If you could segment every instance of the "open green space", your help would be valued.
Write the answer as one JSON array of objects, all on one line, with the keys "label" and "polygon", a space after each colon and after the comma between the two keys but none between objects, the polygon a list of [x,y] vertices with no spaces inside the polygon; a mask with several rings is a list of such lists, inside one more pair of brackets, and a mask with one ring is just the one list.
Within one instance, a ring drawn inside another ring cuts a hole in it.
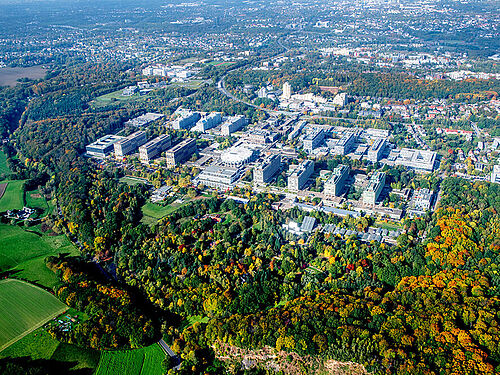
[{"label": "open green space", "polygon": [[3,181],[8,183],[7,187],[4,194],[0,199],[0,212],[15,209],[22,209],[24,206],[24,186],[25,180],[14,180],[10,181]]},{"label": "open green space", "polygon": [[196,89],[200,88],[203,84],[208,83],[210,82],[208,81],[207,81],[199,79],[195,79],[184,82],[173,82],[166,87],[174,87],[174,86],[178,87],[182,87],[192,89]]},{"label": "open green space", "polygon": [[26,191],[25,194],[24,198],[25,204],[27,207],[34,208],[38,209],[42,211],[41,215],[38,217],[42,217],[46,215],[49,210],[49,206],[45,198],[41,195],[39,190],[34,190],[30,191]]},{"label": "open green space", "polygon": [[170,214],[182,206],[187,204],[187,202],[179,203],[172,203],[168,205],[162,206],[162,205],[150,202],[147,202],[142,208],[143,217],[141,221],[146,224],[150,224],[150,225],[155,223],[160,219]]},{"label": "open green space", "polygon": [[57,316],[66,310],[67,306],[57,299],[56,297],[42,289],[23,281],[10,279],[0,281],[0,350],[5,348],[28,333],[39,327],[49,320]]},{"label": "open green space", "polygon": [[103,107],[113,103],[120,102],[132,102],[136,101],[143,100],[149,96],[147,95],[140,95],[138,92],[131,96],[122,96],[123,89],[118,90],[98,97],[91,102],[91,106],[96,107]]},{"label": "open green space", "polygon": [[50,255],[56,255],[60,253],[69,253],[73,255],[77,255],[77,250],[71,243],[66,236],[62,235],[54,236],[45,235],[36,231],[37,227],[26,230],[20,227],[4,224],[0,224],[0,273],[12,269],[14,277],[28,280],[48,287],[52,287],[58,283],[56,275],[46,267],[44,259]]},{"label": "open green space", "polygon": [[10,174],[11,172],[10,168],[8,167],[6,154],[2,151],[0,151],[0,180],[2,179],[2,175],[4,175],[5,176]]},{"label": "open green space", "polygon": [[78,363],[71,369],[87,369],[89,370],[81,373],[92,374],[97,367],[100,355],[99,351],[91,349],[78,347],[74,345],[59,342],[55,339],[42,327],[40,327],[14,343],[7,348],[0,352],[0,358],[10,357],[12,358],[25,357],[29,357],[35,360],[41,359],[58,361],[63,362],[73,362]]},{"label": "open green space", "polygon": [[396,230],[401,230],[402,228],[403,227],[399,224],[394,222],[386,222],[378,221],[374,223],[374,227],[378,227],[389,230],[393,231]]},{"label": "open green space", "polygon": [[148,347],[133,350],[121,351],[103,351],[95,375],[120,375],[124,374],[131,375],[163,375],[162,362],[166,355],[157,343]]},{"label": "open green space", "polygon": [[126,176],[119,179],[120,184],[121,183],[125,183],[131,186],[137,185],[140,184],[148,184],[149,186],[150,182],[145,179],[133,177]]}]

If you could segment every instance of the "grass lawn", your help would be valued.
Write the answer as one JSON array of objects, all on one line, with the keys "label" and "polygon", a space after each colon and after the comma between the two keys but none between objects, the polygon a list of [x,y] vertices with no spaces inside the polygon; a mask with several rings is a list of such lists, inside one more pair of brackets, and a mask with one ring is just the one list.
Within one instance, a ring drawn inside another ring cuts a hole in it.
[{"label": "grass lawn", "polygon": [[39,190],[34,190],[30,191],[26,191],[25,194],[24,200],[27,207],[33,208],[37,208],[43,211],[38,217],[42,217],[46,215],[49,210],[49,206],[45,198],[40,194]]},{"label": "grass lawn", "polygon": [[157,343],[148,347],[139,349],[123,351],[103,351],[95,375],[163,375],[162,362],[166,355]]},{"label": "grass lawn", "polygon": [[[55,236],[50,236],[38,233],[29,232],[20,227],[3,224],[0,224],[0,272],[11,270],[15,271],[15,277],[26,279],[51,288],[59,282],[54,273],[46,267],[44,259],[49,255],[56,255],[60,253],[69,253],[75,256],[78,252],[65,235]],[[29,229],[35,231],[36,227]]]},{"label": "grass lawn", "polygon": [[210,319],[209,317],[204,317],[200,315],[195,315],[197,316],[190,316],[183,321],[180,328],[182,330],[181,331],[188,327],[190,327],[194,325],[196,323],[208,323]]},{"label": "grass lawn", "polygon": [[374,225],[375,227],[379,227],[385,229],[393,231],[396,230],[401,230],[402,228],[401,224],[389,222],[376,221]]},{"label": "grass lawn", "polygon": [[141,95],[137,93],[131,96],[122,96],[122,89],[98,97],[91,102],[91,106],[96,108],[103,107],[111,104],[123,102],[131,102],[136,101],[143,100],[149,96],[147,95]]},{"label": "grass lawn", "polygon": [[170,214],[179,208],[188,203],[189,202],[179,203],[172,203],[166,206],[162,206],[151,202],[147,202],[142,208],[143,217],[141,220],[143,223],[151,225],[156,223],[160,219]]},{"label": "grass lawn", "polygon": [[25,180],[17,180],[15,181],[4,181],[8,183],[6,190],[4,194],[0,199],[0,212],[2,212],[13,209],[22,209],[24,206],[24,186]]},{"label": "grass lawn", "polygon": [[57,299],[56,297],[42,289],[22,281],[12,279],[0,280],[0,351],[11,344],[58,315],[67,310],[67,306]]},{"label": "grass lawn", "polygon": [[194,79],[186,82],[174,82],[168,85],[167,87],[182,87],[192,89],[196,89],[200,88],[203,84],[208,83],[209,83],[209,81],[198,79]]},{"label": "grass lawn", "polygon": [[8,166],[7,162],[7,158],[4,152],[2,151],[0,151],[0,180],[2,175],[9,175],[11,172],[10,168]]},{"label": "grass lawn", "polygon": [[150,183],[146,179],[131,177],[126,176],[119,179],[120,184],[121,183],[125,183],[132,186],[140,184],[145,184],[149,185]]},{"label": "grass lawn", "polygon": [[71,370],[82,369],[89,369],[85,373],[92,374],[97,367],[99,360],[100,352],[96,350],[78,347],[70,344],[62,343],[52,338],[45,329],[41,327],[30,333],[0,352],[0,358],[10,357],[14,358],[21,357],[30,357],[35,360],[39,359],[52,360],[64,362],[78,362]]}]

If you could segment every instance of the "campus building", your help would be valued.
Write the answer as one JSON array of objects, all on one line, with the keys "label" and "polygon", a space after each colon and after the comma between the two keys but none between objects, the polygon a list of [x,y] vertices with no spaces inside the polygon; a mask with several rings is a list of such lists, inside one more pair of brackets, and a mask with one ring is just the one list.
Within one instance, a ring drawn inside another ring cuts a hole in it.
[{"label": "campus building", "polygon": [[320,130],[315,130],[312,132],[306,135],[303,140],[303,148],[308,152],[312,152],[312,150],[322,143],[325,135],[323,129],[318,129]]},{"label": "campus building", "polygon": [[414,169],[418,171],[428,172],[432,172],[435,166],[437,157],[437,153],[432,151],[428,151],[413,149],[403,148],[398,151],[392,151],[389,157],[389,160],[393,160],[395,165],[402,165],[408,168]]},{"label": "campus building", "polygon": [[146,134],[144,131],[138,131],[114,143],[114,152],[116,158],[121,158],[133,152],[147,141]]},{"label": "campus building", "polygon": [[274,155],[271,155],[265,158],[263,162],[256,167],[253,172],[254,182],[258,184],[264,184],[268,182],[280,171],[281,165],[281,157],[278,153]]},{"label": "campus building", "polygon": [[139,127],[143,127],[148,125],[155,121],[164,117],[164,115],[159,113],[153,113],[149,112],[145,114],[129,120],[125,122],[125,126]]},{"label": "campus building", "polygon": [[188,138],[184,140],[175,146],[166,151],[166,161],[168,167],[175,167],[178,163],[182,163],[189,159],[193,154],[197,152],[197,147],[195,139]]},{"label": "campus building", "polygon": [[221,114],[217,112],[214,112],[200,119],[196,124],[191,130],[194,131],[201,132],[205,132],[210,129],[214,128],[222,122],[222,118]]},{"label": "campus building", "polygon": [[240,175],[240,171],[236,168],[232,168],[217,166],[210,166],[206,168],[196,177],[195,182],[200,183],[204,185],[223,190],[230,189],[234,186],[234,184],[238,179]]},{"label": "campus building", "polygon": [[246,118],[242,115],[236,115],[238,116],[234,116],[227,118],[221,128],[221,131],[223,135],[228,136],[244,127],[248,122]]},{"label": "campus building", "polygon": [[171,139],[169,135],[164,134],[157,137],[143,145],[139,148],[139,157],[142,163],[149,163],[151,159],[152,159],[160,155],[160,154],[171,146]]},{"label": "campus building", "polygon": [[414,191],[412,198],[409,204],[408,214],[410,217],[423,216],[429,209],[430,211],[433,196],[433,192],[426,188],[424,188]]},{"label": "campus building", "polygon": [[115,143],[123,139],[124,137],[119,136],[111,134],[103,136],[94,142],[86,146],[86,151],[88,155],[99,157],[104,157],[113,152],[114,148],[114,143]]},{"label": "campus building", "polygon": [[314,165],[313,161],[309,160],[305,160],[297,166],[289,176],[288,179],[288,189],[293,191],[297,191],[303,188],[314,171]]},{"label": "campus building", "polygon": [[348,133],[344,135],[343,135],[341,139],[335,144],[334,149],[334,153],[336,154],[345,155],[349,153],[353,148],[356,140],[356,137],[354,133]]},{"label": "campus building", "polygon": [[367,187],[362,194],[362,199],[365,204],[375,205],[377,200],[385,185],[385,181],[386,175],[384,172],[377,172],[371,176],[369,183]]},{"label": "campus building", "polygon": [[386,147],[386,140],[380,138],[375,140],[368,150],[368,160],[374,163],[378,162],[381,159]]},{"label": "campus building", "polygon": [[331,196],[339,196],[344,189],[349,173],[349,167],[341,164],[335,168],[333,172],[331,177],[325,182],[324,187],[324,194]]},{"label": "campus building", "polygon": [[500,165],[495,165],[491,174],[491,182],[494,183],[500,183]]},{"label": "campus building", "polygon": [[181,116],[173,121],[172,124],[173,129],[177,130],[181,130],[183,129],[188,130],[192,128],[200,118],[201,117],[199,113],[196,112],[184,111],[181,114]]}]

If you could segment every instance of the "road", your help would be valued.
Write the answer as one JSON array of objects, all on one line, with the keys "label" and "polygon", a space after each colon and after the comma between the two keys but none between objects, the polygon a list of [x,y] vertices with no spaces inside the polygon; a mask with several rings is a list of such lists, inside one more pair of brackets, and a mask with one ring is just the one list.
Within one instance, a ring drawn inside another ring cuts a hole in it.
[{"label": "road", "polygon": [[181,361],[179,356],[167,345],[163,339],[161,339],[157,342],[164,351],[167,354],[173,359],[174,363],[174,370],[179,370],[180,368]]}]

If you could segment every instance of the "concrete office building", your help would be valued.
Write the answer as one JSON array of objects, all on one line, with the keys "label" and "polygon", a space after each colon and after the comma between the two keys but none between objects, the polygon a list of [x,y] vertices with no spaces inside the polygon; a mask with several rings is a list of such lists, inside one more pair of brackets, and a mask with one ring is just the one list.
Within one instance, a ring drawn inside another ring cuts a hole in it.
[{"label": "concrete office building", "polygon": [[129,120],[125,122],[125,126],[139,127],[143,127],[148,125],[153,122],[164,117],[164,115],[160,113],[155,113],[149,112],[145,114]]},{"label": "concrete office building", "polygon": [[217,166],[209,166],[202,171],[195,179],[195,183],[200,183],[204,185],[213,187],[219,189],[231,189],[240,176],[240,171],[236,168],[232,168]]},{"label": "concrete office building", "polygon": [[288,136],[288,140],[292,140],[298,136],[301,132],[307,123],[306,121],[302,120],[301,122],[300,120],[297,124],[289,134]]},{"label": "concrete office building", "polygon": [[349,175],[349,167],[341,164],[335,168],[333,172],[331,177],[325,182],[324,187],[324,194],[331,196],[339,196],[344,189],[346,181]]},{"label": "concrete office building", "polygon": [[306,135],[303,140],[303,147],[307,152],[311,152],[320,144],[324,141],[324,137],[325,135],[323,129],[318,129],[320,130],[314,130],[313,132]]},{"label": "concrete office building", "polygon": [[143,145],[144,146],[139,147],[139,157],[142,163],[149,163],[151,159],[152,159],[160,155],[160,154],[171,146],[171,139],[169,135],[161,135],[157,137]]},{"label": "concrete office building", "polygon": [[288,178],[288,189],[293,191],[297,191],[303,188],[314,171],[314,163],[310,160],[305,160],[295,168],[291,174]]},{"label": "concrete office building", "polygon": [[286,81],[283,85],[282,92],[283,90],[283,98],[288,100],[291,99],[292,91],[291,85],[287,82]]},{"label": "concrete office building", "polygon": [[431,172],[434,170],[435,165],[437,157],[437,153],[432,151],[428,151],[413,149],[404,148],[399,151],[393,151],[389,157],[389,160],[394,160],[394,165],[402,165],[408,168],[414,169],[418,171]]},{"label": "concrete office building", "polygon": [[426,188],[424,188],[414,191],[412,198],[409,205],[408,213],[410,217],[423,216],[429,209],[430,211],[433,196],[433,192]]},{"label": "concrete office building", "polygon": [[494,183],[500,183],[500,165],[495,165],[491,174],[491,182]]},{"label": "concrete office building", "polygon": [[235,167],[239,167],[249,163],[257,159],[259,152],[255,149],[245,144],[237,144],[228,149],[224,150],[221,154],[221,161],[227,166]]},{"label": "concrete office building", "polygon": [[246,118],[242,115],[236,115],[238,116],[233,116],[228,118],[224,123],[221,128],[221,131],[223,135],[228,136],[244,127],[248,122]]},{"label": "concrete office building", "polygon": [[354,146],[356,139],[356,137],[354,133],[348,133],[344,135],[343,135],[341,139],[339,140],[338,141],[334,147],[334,153],[336,154],[345,155],[349,153],[352,149]]},{"label": "concrete office building", "polygon": [[145,131],[138,131],[114,143],[114,152],[116,158],[121,158],[129,154],[134,152],[139,147],[143,145],[147,140]]},{"label": "concrete office building", "polygon": [[184,140],[175,146],[166,151],[166,161],[168,167],[173,167],[179,163],[182,163],[189,159],[193,154],[197,152],[197,147],[195,139],[188,138]]},{"label": "concrete office building", "polygon": [[173,129],[179,130],[183,129],[187,129],[188,130],[192,128],[200,118],[201,117],[199,113],[195,112],[185,111],[186,112],[182,112],[181,116],[173,121],[172,124]]},{"label": "concrete office building", "polygon": [[377,200],[385,185],[385,181],[386,175],[384,172],[377,172],[371,177],[366,189],[362,194],[362,199],[365,204],[375,205]]},{"label": "concrete office building", "polygon": [[100,138],[94,142],[86,146],[86,151],[88,155],[99,157],[104,157],[113,152],[114,148],[114,143],[115,143],[125,138],[123,137],[110,134],[104,136]]},{"label": "concrete office building", "polygon": [[278,153],[274,155],[271,155],[265,158],[263,162],[255,168],[253,172],[254,182],[258,184],[264,184],[268,182],[280,171],[281,165],[281,157]]},{"label": "concrete office building", "polygon": [[221,114],[217,112],[214,112],[200,119],[196,124],[191,130],[194,131],[201,132],[205,132],[210,129],[214,128],[222,122],[222,118]]},{"label": "concrete office building", "polygon": [[374,163],[378,162],[381,158],[385,150],[386,146],[386,140],[380,138],[375,140],[368,150],[368,160]]}]

